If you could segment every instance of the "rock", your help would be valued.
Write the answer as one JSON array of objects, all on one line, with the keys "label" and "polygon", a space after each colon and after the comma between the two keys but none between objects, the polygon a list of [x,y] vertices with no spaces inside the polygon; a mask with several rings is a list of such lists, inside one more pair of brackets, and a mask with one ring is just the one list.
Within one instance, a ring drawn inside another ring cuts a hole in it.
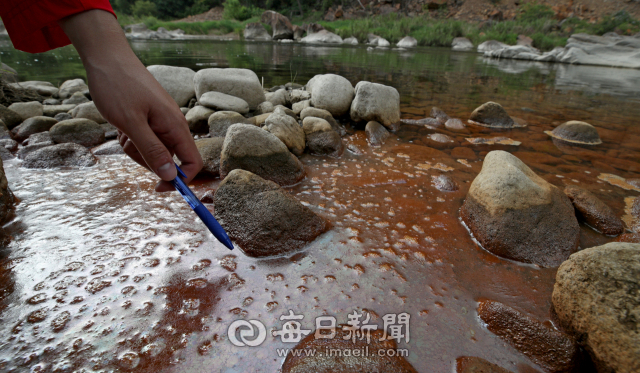
[{"label": "rock", "polygon": [[14,152],[18,150],[18,144],[15,140],[11,139],[0,139],[0,147],[1,147],[11,152]]},{"label": "rock", "polygon": [[274,112],[279,109],[287,115],[291,117],[297,121],[298,119],[295,113],[290,109],[282,105],[278,105],[274,107]]},{"label": "rock", "polygon": [[40,144],[53,145],[55,144],[51,138],[51,137],[48,131],[44,131],[44,132],[35,133],[31,135],[24,141],[23,140],[23,145],[33,145]]},{"label": "rock", "polygon": [[180,107],[180,110],[183,115],[185,115],[186,118],[186,115],[190,109],[187,107]]},{"label": "rock", "polygon": [[249,124],[253,124],[259,127],[262,127],[266,121],[266,120],[271,114],[272,113],[267,113],[265,114],[261,114],[257,116],[250,118],[246,119]]},{"label": "rock", "polygon": [[14,205],[14,199],[13,194],[9,188],[2,161],[0,159],[0,223],[4,223],[11,215]]},{"label": "rock", "polygon": [[24,81],[26,82],[12,83],[8,84],[14,88],[33,89],[39,94],[47,97],[52,96],[58,93],[59,89],[49,82],[41,81]]},{"label": "rock", "polygon": [[[342,355],[326,353],[327,349],[331,351],[376,351],[393,351],[397,350],[396,340],[383,338],[383,330],[373,330],[370,334],[370,343],[364,338],[350,338],[350,333],[347,326],[339,325],[335,328],[335,334],[332,339],[316,338],[313,331],[308,335],[288,353],[282,366],[282,373],[301,373],[305,372],[324,373],[350,373],[354,372],[371,373],[418,373],[400,354],[392,357],[378,353]],[[326,334],[332,330],[323,330],[318,334]],[[307,354],[303,351],[316,352]]]},{"label": "rock", "polygon": [[207,190],[204,195],[200,198],[200,202],[201,202],[205,204],[211,204],[214,202],[214,198],[215,190]]},{"label": "rock", "polygon": [[224,137],[213,137],[209,138],[204,138],[194,141],[203,161],[203,167],[199,174],[208,174],[212,176],[219,176],[220,172],[220,159],[224,141]]},{"label": "rock", "polygon": [[452,138],[444,134],[436,133],[432,134],[431,134],[428,136],[430,140],[440,143],[453,143],[454,141]]},{"label": "rock", "polygon": [[294,89],[289,92],[289,96],[290,98],[289,100],[291,104],[294,104],[303,101],[312,99],[311,98],[311,93],[308,91],[303,90],[299,89]]},{"label": "rock", "polygon": [[621,235],[624,231],[624,225],[622,221],[613,211],[610,207],[592,193],[585,189],[571,185],[566,187],[564,191],[574,205],[578,219],[583,221],[590,226],[600,232],[607,235],[614,236]]},{"label": "rock", "polygon": [[183,67],[160,65],[153,65],[147,67],[148,70],[160,84],[169,94],[180,107],[186,106],[195,95],[194,83],[194,77],[196,73],[191,69]]},{"label": "rock", "polygon": [[597,145],[602,143],[598,133],[595,127],[588,123],[579,121],[569,121],[557,127],[552,131],[545,131],[545,133],[554,138],[568,143],[586,145]]},{"label": "rock", "polygon": [[33,134],[46,131],[49,131],[50,128],[58,122],[58,121],[52,118],[43,116],[36,116],[26,120],[20,125],[18,130],[15,135],[16,140],[21,141],[26,139]]},{"label": "rock", "polygon": [[470,118],[471,123],[487,127],[496,128],[510,128],[519,127],[519,124],[514,121],[506,112],[500,104],[493,102],[487,102],[474,110]]},{"label": "rock", "polygon": [[43,102],[43,105],[60,105],[62,104],[61,100],[50,98],[49,99],[45,99]]},{"label": "rock", "polygon": [[392,130],[396,128],[400,120],[400,99],[398,91],[392,87],[370,82],[362,81],[356,85],[355,92],[355,97],[352,103],[350,111],[351,119],[357,122],[362,121],[376,121],[388,128]]},{"label": "rock", "polygon": [[249,106],[247,102],[237,97],[218,92],[205,92],[199,99],[199,103],[204,106],[216,110],[227,111],[231,111],[236,112],[241,114],[245,114],[249,112]]},{"label": "rock", "polygon": [[357,39],[358,38],[353,37],[349,37],[344,39],[343,40],[343,44],[354,45],[358,45],[359,43]]},{"label": "rock", "polygon": [[430,116],[438,120],[441,124],[447,123],[445,122],[451,118],[441,109],[437,107],[432,107],[430,114]]},{"label": "rock", "polygon": [[485,158],[482,170],[472,183],[465,201],[460,211],[462,219],[478,241],[485,249],[501,257],[545,267],[556,267],[576,251],[579,241],[579,226],[571,203],[563,192],[540,177],[515,156],[503,151],[491,151]]},{"label": "rock", "polygon": [[574,254],[558,268],[552,298],[553,307],[560,325],[574,335],[589,353],[599,372],[640,372],[640,340],[639,325],[640,303],[638,299],[638,290],[640,286],[640,244],[622,243],[609,243],[605,245],[586,249]]},{"label": "rock", "polygon": [[341,37],[327,30],[321,30],[317,32],[309,34],[300,40],[301,43],[316,44],[341,44],[343,41]]},{"label": "rock", "polygon": [[11,132],[2,120],[0,120],[0,139],[11,139],[11,136],[12,138]]},{"label": "rock", "polygon": [[485,52],[485,57],[504,59],[536,60],[542,57],[540,51],[530,46],[517,45],[515,46],[508,46],[502,49],[490,51]]},{"label": "rock", "polygon": [[459,119],[455,118],[449,118],[445,123],[445,128],[455,131],[463,130],[467,129],[463,122]]},{"label": "rock", "polygon": [[74,92],[72,96],[62,101],[62,104],[65,105],[75,104],[76,105],[84,103],[89,102],[89,99],[82,93],[84,92]]},{"label": "rock", "polygon": [[19,115],[23,121],[29,118],[37,116],[43,116],[43,106],[40,102],[34,101],[30,102],[20,102],[11,104],[8,108]]},{"label": "rock", "polygon": [[404,48],[414,48],[416,47],[418,43],[416,39],[410,36],[406,36],[397,43],[397,47]]},{"label": "rock", "polygon": [[70,114],[66,112],[62,112],[62,113],[55,114],[54,119],[58,121],[58,122],[66,120],[73,119],[73,116]]},{"label": "rock", "polygon": [[273,40],[288,39],[293,39],[293,26],[290,21],[287,17],[274,11],[268,10],[263,13],[261,17],[261,22],[267,24],[271,26],[273,32],[272,37]]},{"label": "rock", "polygon": [[304,152],[305,146],[305,133],[296,120],[288,115],[281,108],[277,108],[266,120],[263,129],[271,133],[281,140],[293,154],[300,155]]},{"label": "rock", "polygon": [[0,120],[10,129],[12,129],[18,125],[23,121],[22,117],[14,111],[9,109],[2,105],[0,105]]},{"label": "rock", "polygon": [[548,372],[573,372],[579,361],[579,349],[573,340],[566,335],[551,328],[501,303],[493,301],[481,301],[478,308],[478,316],[486,325],[487,329],[509,344]]},{"label": "rock", "polygon": [[0,159],[4,161],[8,160],[13,159],[15,158],[13,154],[10,151],[3,147],[0,147]]},{"label": "rock", "polygon": [[521,45],[531,47],[533,46],[533,39],[525,35],[521,35],[518,35],[517,41],[517,45]]},{"label": "rock", "polygon": [[94,102],[92,101],[77,106],[70,111],[71,115],[76,119],[86,119],[90,120],[99,124],[108,122],[105,119],[98,110]]},{"label": "rock", "polygon": [[118,140],[112,140],[107,142],[92,149],[92,153],[95,155],[108,155],[125,154],[121,145]]},{"label": "rock", "polygon": [[513,373],[499,366],[491,363],[481,358],[475,357],[468,357],[464,356],[456,359],[456,373]]},{"label": "rock", "polygon": [[87,119],[72,119],[60,122],[59,122],[50,128],[49,132],[52,139],[56,144],[67,143],[75,143],[87,147],[92,147],[100,144],[105,141],[104,131],[97,122]]},{"label": "rock", "polygon": [[509,47],[509,45],[503,43],[495,40],[489,40],[482,43],[478,46],[477,50],[479,53],[492,52],[490,51],[500,50]]},{"label": "rock", "polygon": [[445,192],[451,192],[458,191],[459,187],[455,181],[446,175],[441,175],[437,176],[432,176],[432,185],[440,191]]},{"label": "rock", "polygon": [[258,22],[254,23],[248,23],[245,27],[243,34],[245,40],[269,41],[273,39],[272,38],[262,24]]},{"label": "rock", "polygon": [[368,44],[372,46],[382,47],[385,48],[390,46],[390,43],[385,39],[379,36],[372,34],[368,34]]},{"label": "rock", "polygon": [[24,161],[21,165],[27,168],[49,168],[74,166],[87,167],[97,164],[97,158],[86,148],[80,145],[73,143],[64,143],[56,145],[48,145],[30,152],[24,156]]},{"label": "rock", "polygon": [[204,133],[209,131],[209,118],[215,111],[203,106],[195,106],[187,112],[185,116],[190,130],[195,133]]},{"label": "rock", "polygon": [[209,129],[209,133],[211,137],[225,137],[228,129],[232,124],[240,123],[247,124],[248,120],[241,115],[235,112],[227,111],[220,111],[216,112],[209,116],[208,123]]},{"label": "rock", "polygon": [[340,125],[327,110],[311,107],[302,110],[299,117],[303,120],[308,117],[314,117],[323,119],[327,121],[331,126],[333,130],[337,132],[342,136],[346,135],[346,131],[343,126]]},{"label": "rock", "polygon": [[104,123],[100,124],[100,126],[103,130],[105,133],[105,139],[114,139],[116,138],[118,134],[118,130],[116,127],[109,123]]},{"label": "rock", "polygon": [[50,143],[46,143],[42,142],[44,143],[39,143],[31,145],[24,146],[18,150],[17,155],[18,159],[24,159],[27,155],[40,149],[54,145],[56,145],[52,142]]},{"label": "rock", "polygon": [[292,106],[292,110],[296,115],[300,115],[303,110],[311,107],[311,101],[309,100],[304,100],[306,101],[301,101],[293,104]]},{"label": "rock", "polygon": [[76,92],[82,92],[88,89],[88,87],[85,83],[83,79],[74,79],[72,80],[68,80],[63,83],[60,87],[58,93],[59,98],[63,100],[68,98],[72,96]]},{"label": "rock", "polygon": [[250,110],[254,110],[258,105],[266,100],[260,81],[257,76],[253,71],[246,69],[226,68],[211,68],[199,70],[195,75],[193,81],[195,86],[196,98],[199,100],[204,93],[214,91],[240,98],[248,103]]},{"label": "rock", "polygon": [[271,102],[274,106],[282,105],[286,105],[287,103],[287,93],[286,89],[282,88],[283,89],[279,89],[276,91],[271,93],[267,93],[265,96],[267,101]]},{"label": "rock", "polygon": [[370,145],[377,147],[383,144],[390,135],[386,128],[379,123],[375,121],[371,121],[367,123],[365,128],[365,132],[367,136],[367,139]]},{"label": "rock", "polygon": [[342,141],[340,135],[332,129],[331,125],[324,119],[311,117],[306,117],[303,121],[303,128],[306,139],[307,146],[311,154],[337,156],[342,152]]},{"label": "rock", "polygon": [[[43,108],[43,114],[44,116],[53,117],[55,118],[58,114],[65,113],[65,114],[76,107],[78,105],[74,104],[66,104],[64,105],[44,105]],[[70,118],[72,118],[73,117],[69,114]]]},{"label": "rock", "polygon": [[17,71],[4,63],[0,63],[0,76],[5,82],[10,83],[17,83],[18,81],[18,75]]},{"label": "rock", "polygon": [[274,105],[270,102],[266,101],[262,103],[256,108],[255,114],[258,115],[270,113],[272,113],[275,109]]},{"label": "rock", "polygon": [[311,103],[315,108],[324,109],[330,112],[332,115],[337,116],[348,113],[355,94],[353,86],[346,78],[333,74],[327,74],[323,75],[316,75],[308,82],[306,87],[311,95]]},{"label": "rock", "polygon": [[293,25],[294,40],[299,41],[303,38],[305,33],[306,33],[305,29],[297,25]]},{"label": "rock", "polygon": [[265,179],[273,181],[282,186],[292,185],[303,179],[305,175],[303,164],[288,150],[287,146],[274,135],[253,125],[241,124],[235,124],[229,128],[223,147],[221,158],[220,173],[222,178],[235,169],[242,169],[252,172]]},{"label": "rock", "polygon": [[308,208],[304,206],[280,187],[274,182],[265,180],[250,172],[239,169],[230,172],[217,189],[214,196],[215,216],[234,242],[238,245],[247,256],[254,257],[271,257],[291,254],[313,240],[327,229],[327,223]]},{"label": "rock", "polygon": [[452,44],[452,50],[457,51],[468,51],[473,50],[474,47],[472,42],[468,39],[463,37],[457,37],[453,39]]},{"label": "rock", "polygon": [[637,219],[640,219],[640,197],[636,197],[632,206],[631,211],[631,215]]}]

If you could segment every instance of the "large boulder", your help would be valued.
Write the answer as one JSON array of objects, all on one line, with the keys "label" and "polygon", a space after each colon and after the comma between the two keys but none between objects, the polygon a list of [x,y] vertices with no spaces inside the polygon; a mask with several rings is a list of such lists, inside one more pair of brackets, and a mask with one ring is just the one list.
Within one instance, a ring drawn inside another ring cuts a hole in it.
[{"label": "large boulder", "polygon": [[312,117],[306,117],[303,121],[303,128],[307,146],[311,154],[336,156],[340,155],[342,148],[342,142],[341,137],[337,132],[333,130],[330,124],[324,119]]},{"label": "large boulder", "polygon": [[418,43],[416,39],[410,36],[406,36],[397,43],[397,47],[404,48],[414,48],[416,47]]},{"label": "large boulder", "polygon": [[272,40],[272,38],[267,31],[264,26],[260,23],[256,22],[257,23],[248,23],[245,27],[243,34],[245,40],[249,40],[266,41]]},{"label": "large boulder", "polygon": [[544,267],[555,267],[559,265],[578,249],[579,237],[579,226],[570,201],[563,192],[537,175],[514,155],[503,151],[492,151],[486,157],[480,173],[472,183],[465,201],[460,211],[462,219],[482,247],[498,256],[522,262],[535,264]]},{"label": "large boulder", "polygon": [[574,205],[578,219],[583,221],[598,231],[611,236],[616,236],[624,233],[624,225],[622,221],[613,211],[609,206],[588,190],[575,186],[571,185],[566,187],[564,191]]},{"label": "large boulder", "polygon": [[14,200],[13,195],[8,186],[8,182],[5,173],[2,160],[0,158],[0,224],[5,222],[8,218],[13,208]]},{"label": "large boulder", "polygon": [[234,169],[241,169],[252,172],[265,179],[273,181],[281,185],[293,185],[304,178],[305,172],[303,164],[290,152],[285,144],[274,135],[253,125],[245,124],[234,124],[228,129],[225,139],[221,156],[220,167],[220,174],[222,179]]},{"label": "large boulder", "polygon": [[195,91],[193,83],[195,74],[196,74],[192,69],[181,67],[161,65],[153,65],[147,67],[147,69],[176,102],[181,107],[186,106],[195,95]]},{"label": "large boulder", "polygon": [[196,140],[195,143],[203,161],[203,167],[200,173],[203,174],[207,174],[213,176],[219,176],[220,172],[220,159],[224,141],[224,137],[213,137],[211,138],[204,138]]},{"label": "large boulder", "polygon": [[266,120],[263,129],[271,133],[281,140],[289,149],[293,153],[299,156],[304,152],[305,146],[305,133],[296,120],[285,113],[283,109],[277,108]]},{"label": "large boulder", "polygon": [[309,34],[300,40],[301,43],[316,44],[342,44],[343,42],[342,38],[338,35],[327,30],[324,29],[317,32]]},{"label": "large boulder", "polygon": [[59,89],[49,82],[43,81],[24,81],[26,82],[12,83],[10,85],[11,87],[16,88],[29,89],[33,89],[39,94],[43,96],[51,96],[58,93]]},{"label": "large boulder", "polygon": [[605,245],[586,249],[574,254],[558,268],[552,298],[553,307],[561,326],[573,334],[590,354],[599,372],[631,373],[640,371],[640,301],[638,293],[640,286],[640,244],[624,243],[610,243]]},{"label": "large boulder", "polygon": [[190,131],[197,133],[204,133],[209,131],[209,126],[208,122],[209,118],[215,111],[203,106],[198,105],[190,109],[185,116],[189,127]]},{"label": "large boulder", "polygon": [[15,111],[11,110],[4,106],[0,104],[0,120],[2,120],[9,129],[12,129],[20,124],[23,120],[21,116],[17,113]]},{"label": "large boulder", "polygon": [[266,100],[266,99],[261,83],[256,74],[252,71],[247,69],[227,68],[212,68],[199,70],[195,75],[193,80],[198,101],[204,93],[213,91],[219,92],[240,98],[249,104],[250,110],[254,110],[258,105]]},{"label": "large boulder", "polygon": [[324,109],[336,116],[342,115],[348,113],[350,107],[355,95],[354,89],[351,83],[345,78],[341,76],[333,74],[315,75],[307,84],[306,87],[307,91],[311,93],[311,103],[315,108]]},{"label": "large boulder", "polygon": [[27,119],[18,127],[18,131],[14,134],[17,141],[22,141],[26,139],[33,134],[46,131],[49,131],[50,128],[58,122],[58,121],[52,118],[43,116],[38,116]]},{"label": "large boulder", "polygon": [[351,117],[355,122],[366,121],[376,121],[391,129],[395,129],[400,120],[400,97],[398,92],[395,88],[376,83],[361,81],[356,85],[355,92],[355,97],[351,105],[350,112]]},{"label": "large boulder", "polygon": [[43,106],[40,102],[36,101],[32,101],[30,102],[19,102],[11,104],[8,108],[19,115],[23,121],[29,118],[37,116],[43,116]]},{"label": "large boulder", "polygon": [[452,50],[457,51],[468,51],[472,50],[474,46],[472,42],[468,39],[463,37],[457,37],[453,39],[452,44]]},{"label": "large boulder", "polygon": [[73,119],[59,122],[50,128],[49,133],[53,141],[58,144],[65,143],[75,143],[87,147],[92,147],[100,144],[105,141],[105,132],[99,124],[89,119]]},{"label": "large boulder", "polygon": [[326,221],[304,206],[274,182],[266,180],[248,171],[237,169],[230,172],[217,189],[214,196],[215,216],[233,241],[237,244],[248,257],[266,257],[286,255],[291,254],[313,240],[327,229]]},{"label": "large boulder", "polygon": [[106,119],[101,115],[93,101],[91,101],[77,106],[71,110],[71,115],[76,119],[87,119],[95,122],[99,124],[106,123]]},{"label": "large boulder", "polygon": [[60,87],[58,93],[59,98],[64,100],[72,96],[76,92],[83,92],[89,89],[85,83],[83,79],[74,79],[72,80],[68,80],[63,83]]},{"label": "large boulder", "polygon": [[22,165],[28,168],[49,168],[75,166],[88,167],[97,164],[97,159],[86,147],[73,143],[64,143],[56,145],[48,145],[37,149],[25,155]]},{"label": "large boulder", "polygon": [[236,112],[240,114],[245,114],[249,112],[249,106],[247,102],[240,98],[219,92],[205,92],[199,99],[199,103],[204,106],[215,110]]},{"label": "large boulder", "polygon": [[293,26],[290,21],[287,17],[274,11],[268,10],[263,13],[261,17],[261,22],[267,24],[271,26],[273,32],[272,37],[273,40],[288,39],[293,39],[294,35]]},{"label": "large boulder", "polygon": [[209,129],[209,133],[211,137],[225,137],[228,129],[231,125],[239,123],[248,124],[248,119],[235,112],[229,111],[220,111],[214,113],[209,116],[208,123]]}]

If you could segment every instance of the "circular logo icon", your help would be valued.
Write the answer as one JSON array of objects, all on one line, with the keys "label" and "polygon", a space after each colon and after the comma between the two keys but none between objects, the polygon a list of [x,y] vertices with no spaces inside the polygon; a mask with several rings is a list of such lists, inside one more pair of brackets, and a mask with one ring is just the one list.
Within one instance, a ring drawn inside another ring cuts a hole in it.
[{"label": "circular logo icon", "polygon": [[[265,326],[260,321],[254,320],[237,320],[230,324],[228,331],[228,337],[232,344],[239,347],[243,347],[247,346],[252,347],[258,346],[264,342],[267,335]],[[239,339],[237,338],[237,334],[239,335]]]}]

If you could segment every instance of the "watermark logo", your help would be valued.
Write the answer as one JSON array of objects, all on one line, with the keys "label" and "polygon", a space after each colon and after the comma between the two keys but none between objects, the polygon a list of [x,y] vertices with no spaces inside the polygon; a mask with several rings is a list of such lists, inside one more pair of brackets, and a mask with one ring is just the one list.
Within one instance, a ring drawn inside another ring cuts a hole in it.
[{"label": "watermark logo", "polygon": [[[250,347],[255,347],[261,345],[265,340],[267,336],[266,329],[263,323],[257,320],[237,320],[230,324],[228,331],[228,337],[230,342],[236,346],[241,347],[249,346]],[[238,339],[238,334],[240,339]]]}]

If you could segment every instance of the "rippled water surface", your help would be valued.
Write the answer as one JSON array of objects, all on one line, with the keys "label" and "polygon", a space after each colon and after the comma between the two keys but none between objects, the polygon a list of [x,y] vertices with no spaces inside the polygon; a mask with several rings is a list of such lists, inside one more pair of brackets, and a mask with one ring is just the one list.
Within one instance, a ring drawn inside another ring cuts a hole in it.
[{"label": "rippled water surface", "polygon": [[[270,330],[280,329],[288,310],[304,316],[303,327],[314,330],[314,317],[329,314],[346,324],[348,313],[367,311],[380,326],[383,314],[409,312],[411,340],[399,346],[410,350],[409,360],[419,372],[450,372],[457,356],[479,356],[518,373],[536,365],[486,330],[476,318],[477,300],[493,298],[547,323],[555,271],[501,259],[478,247],[459,220],[459,208],[488,151],[500,148],[515,154],[546,180],[560,187],[573,183],[593,191],[622,216],[626,197],[638,196],[638,190],[624,189],[601,180],[603,174],[640,178],[640,71],[485,60],[476,54],[434,49],[366,52],[366,48],[311,47],[262,43],[196,41],[192,42],[134,42],[133,47],[145,64],[169,64],[199,69],[209,67],[243,67],[253,69],[268,87],[294,80],[303,84],[316,73],[337,73],[355,83],[366,80],[392,85],[400,91],[403,118],[424,118],[435,105],[465,122],[475,107],[489,100],[500,102],[511,115],[529,122],[527,128],[500,132],[472,126],[463,134],[405,125],[381,148],[370,148],[361,129],[351,128],[344,142],[350,148],[339,159],[302,155],[308,176],[298,185],[288,189],[299,201],[330,221],[333,228],[292,258],[256,260],[220,245],[205,229],[178,194],[154,194],[155,177],[123,156],[101,157],[98,165],[88,169],[32,170],[21,168],[18,160],[4,162],[10,187],[19,199],[15,219],[5,226],[13,240],[0,251],[0,320],[0,371],[124,371],[136,365],[139,372],[277,372],[283,360],[275,349],[295,346],[270,336],[260,347],[234,347],[227,338],[227,327],[237,319],[259,319]],[[48,80],[55,84],[85,74],[72,47],[34,56],[14,51],[5,39],[0,49],[2,61],[18,69],[22,80]],[[568,120],[583,120],[597,126],[604,143],[591,149],[558,147],[542,132]],[[505,136],[523,143],[518,146],[469,144],[465,138]],[[459,192],[441,192],[432,185],[433,176],[447,174],[461,186]],[[588,247],[613,240],[582,226],[581,247]],[[193,187],[197,195],[217,186],[219,180],[197,180]],[[428,137],[437,131],[455,138],[453,143],[437,144]]]}]

